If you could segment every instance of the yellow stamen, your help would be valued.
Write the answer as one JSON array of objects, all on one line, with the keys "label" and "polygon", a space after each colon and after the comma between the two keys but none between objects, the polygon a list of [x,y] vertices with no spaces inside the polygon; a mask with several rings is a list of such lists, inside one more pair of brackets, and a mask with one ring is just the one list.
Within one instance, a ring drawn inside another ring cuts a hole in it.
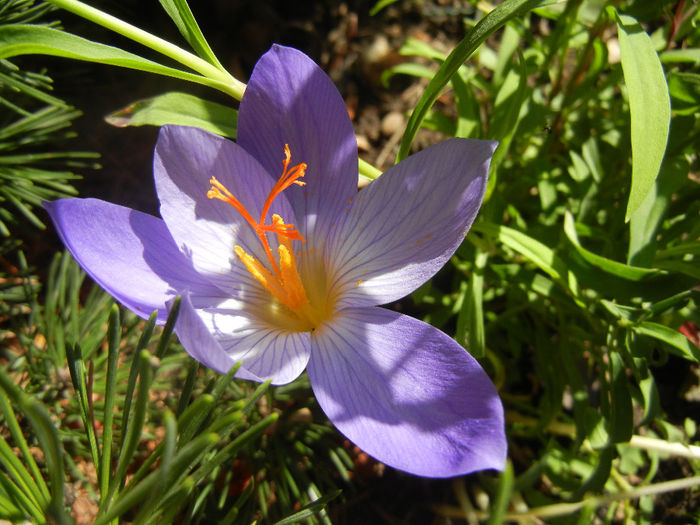
[{"label": "yellow stamen", "polygon": [[284,289],[279,283],[273,274],[268,270],[256,259],[244,251],[240,246],[237,245],[233,248],[236,254],[246,267],[253,277],[261,283],[266,290],[279,299],[285,306],[287,302],[287,294]]}]

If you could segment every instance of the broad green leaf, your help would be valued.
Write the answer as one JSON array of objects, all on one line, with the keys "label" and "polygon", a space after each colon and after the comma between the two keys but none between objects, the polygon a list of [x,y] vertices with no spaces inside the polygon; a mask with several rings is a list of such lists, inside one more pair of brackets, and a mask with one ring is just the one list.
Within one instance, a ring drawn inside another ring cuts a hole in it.
[{"label": "broad green leaf", "polygon": [[47,27],[28,25],[7,25],[0,27],[0,58],[8,58],[22,55],[35,54],[55,56],[133,69],[158,74],[205,85],[226,92],[230,90],[223,82],[162,65],[152,61],[114,47],[94,42],[75,35]]},{"label": "broad green leaf", "polygon": [[668,63],[683,62],[696,63],[700,62],[700,48],[689,48],[685,49],[675,49],[662,52],[660,58],[662,62]]},{"label": "broad green leaf", "polygon": [[525,13],[539,5],[542,0],[506,0],[482,18],[475,27],[470,30],[465,37],[452,51],[428,85],[411,115],[401,142],[397,158],[398,162],[407,156],[411,145],[423,120],[444,87],[461,66],[485,40],[509,20]]},{"label": "broad green leaf", "polygon": [[186,0],[159,0],[161,5],[174,22],[180,32],[200,57],[206,60],[220,70],[225,71],[211,49],[199,27],[188,5]]},{"label": "broad green leaf", "polygon": [[553,250],[542,243],[526,234],[506,226],[483,222],[477,222],[471,229],[487,234],[515,251],[526,257],[576,297],[579,292],[576,277],[569,270],[566,264]]},{"label": "broad green leaf", "polygon": [[650,38],[634,18],[624,15],[617,15],[617,23],[621,62],[629,100],[631,120],[632,164],[632,183],[626,213],[626,222],[641,204],[653,185],[659,171],[664,155],[668,139],[671,113],[669,92],[661,63]]},{"label": "broad green leaf", "polygon": [[636,333],[646,335],[669,344],[669,350],[676,355],[695,362],[700,362],[700,349],[694,345],[681,333],[664,325],[652,322],[643,322],[638,325],[631,327]]},{"label": "broad green leaf", "polygon": [[120,127],[149,125],[158,126],[173,124],[198,127],[235,140],[237,127],[237,113],[235,109],[188,94],[177,92],[171,92],[135,102],[105,117],[106,121],[113,126]]},{"label": "broad green leaf", "polygon": [[575,229],[574,218],[568,211],[565,216],[564,227],[564,231],[567,237],[581,257],[604,272],[632,281],[638,281],[661,274],[658,270],[630,266],[601,256],[594,253],[581,246]]}]

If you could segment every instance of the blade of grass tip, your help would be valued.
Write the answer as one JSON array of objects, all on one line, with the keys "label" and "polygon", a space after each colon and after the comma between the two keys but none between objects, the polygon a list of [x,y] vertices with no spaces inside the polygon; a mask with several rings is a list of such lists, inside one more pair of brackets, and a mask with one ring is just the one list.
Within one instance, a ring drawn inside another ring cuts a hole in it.
[{"label": "blade of grass tip", "polygon": [[180,441],[183,442],[183,433],[186,428],[191,425],[193,421],[196,421],[196,417],[199,413],[210,411],[215,402],[215,398],[210,394],[204,394],[198,398],[189,406],[188,406],[178,418],[178,426],[180,430]]},{"label": "blade of grass tip", "polygon": [[224,392],[227,387],[231,382],[233,378],[241,366],[241,362],[237,362],[226,374],[220,376],[216,383],[215,383],[211,393],[215,399],[219,399]]},{"label": "blade of grass tip", "polygon": [[508,461],[505,469],[501,474],[498,481],[497,493],[486,525],[498,525],[504,522],[504,517],[509,505],[513,490],[514,478],[514,474],[512,464]]},{"label": "blade of grass tip", "polygon": [[90,450],[93,462],[96,468],[100,465],[100,454],[98,448],[93,418],[91,417],[92,411],[90,398],[87,386],[85,367],[80,346],[78,344],[72,345],[66,342],[65,349],[66,359],[74,389],[77,395],[77,399],[85,431],[87,435]]},{"label": "blade of grass tip", "polygon": [[165,490],[172,490],[176,485],[179,480],[188,470],[192,469],[194,464],[207,452],[220,441],[220,437],[217,433],[209,432],[199,436],[183,446],[175,455],[172,460],[170,468],[166,474],[165,485]]},{"label": "blade of grass tip", "polygon": [[400,144],[397,161],[403,160],[408,154],[412,143],[425,117],[445,86],[460,67],[487,38],[511,19],[537,7],[543,0],[507,0],[500,4],[485,16],[469,31],[465,37],[453,50],[429,83],[410,117]]},{"label": "blade of grass tip", "polygon": [[212,431],[218,433],[224,441],[232,431],[243,423],[243,413],[239,410],[229,410],[215,419],[207,427],[207,431]]},{"label": "blade of grass tip", "polygon": [[178,296],[174,300],[159,341],[155,351],[155,356],[160,359],[162,359],[167,349],[170,337],[174,329],[175,324],[179,311],[181,298]]},{"label": "blade of grass tip", "polygon": [[249,411],[252,406],[267,392],[271,383],[271,380],[269,380],[260,384],[253,393],[253,394],[246,399],[245,404],[242,409],[244,413]]},{"label": "blade of grass tip", "polygon": [[118,489],[124,485],[126,471],[133,456],[141,436],[145,419],[149,397],[150,388],[153,376],[153,366],[150,353],[146,350],[142,350],[138,355],[138,374],[140,379],[138,392],[134,409],[133,417],[129,425],[128,432],[123,438],[123,446],[120,452],[115,474],[110,481],[110,486],[106,497],[101,501],[101,509],[108,509],[112,498]]},{"label": "blade of grass tip", "polygon": [[[202,410],[192,415],[191,419],[181,425],[181,433],[180,442],[185,443],[191,439],[204,424],[211,413],[215,403],[213,403]],[[239,362],[226,374],[219,377],[213,386],[211,396],[213,400],[219,399],[227,386],[239,368],[240,364]]]},{"label": "blade of grass tip", "polygon": [[32,476],[39,490],[37,500],[41,505],[45,505],[50,500],[50,493],[36,462],[30,451],[15,415],[14,411],[4,390],[0,390],[0,411],[3,415],[8,429],[15,445],[20,449],[21,456],[25,458],[25,461],[29,467]]},{"label": "blade of grass tip", "polygon": [[195,436],[204,421],[210,414],[215,404],[216,398],[209,394],[204,394],[184,411],[178,422],[180,430],[180,435],[179,442],[182,444],[186,443]]},{"label": "blade of grass tip", "polygon": [[119,353],[120,335],[120,319],[118,306],[114,303],[110,310],[108,326],[108,348],[107,371],[104,398],[104,413],[101,463],[98,470],[100,477],[100,494],[108,493],[112,459],[113,422],[114,414],[114,405]]},{"label": "blade of grass tip", "polygon": [[204,479],[208,474],[212,470],[217,466],[228,459],[234,457],[237,452],[250,441],[254,439],[261,434],[271,426],[276,423],[279,417],[278,413],[274,413],[269,415],[265,418],[252,426],[223,448],[197,472],[197,479]]},{"label": "blade of grass tip", "polygon": [[193,359],[189,363],[187,376],[180,395],[176,412],[176,416],[179,418],[189,404],[192,396],[192,394],[199,369],[199,362]]}]

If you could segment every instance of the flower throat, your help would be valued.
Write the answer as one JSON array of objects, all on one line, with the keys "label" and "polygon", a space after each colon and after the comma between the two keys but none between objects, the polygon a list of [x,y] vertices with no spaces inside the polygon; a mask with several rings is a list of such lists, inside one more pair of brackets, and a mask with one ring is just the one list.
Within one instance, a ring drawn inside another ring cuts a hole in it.
[{"label": "flower throat", "polygon": [[[298,180],[304,177],[307,166],[304,162],[290,168],[291,156],[289,146],[285,143],[283,167],[283,172],[271,190],[262,208],[260,218],[257,222],[253,217],[228,189],[213,176],[210,180],[211,187],[207,193],[207,198],[221,200],[233,206],[243,217],[255,231],[268,259],[272,271],[268,270],[262,263],[249,254],[239,245],[234,246],[234,251],[252,276],[271,294],[290,310],[304,324],[306,329],[313,329],[322,321],[319,312],[311,306],[299,274],[292,247],[292,240],[306,241],[293,224],[288,224],[277,214],[272,215],[270,224],[265,224],[271,205],[275,198],[293,184],[304,186],[305,182]],[[278,242],[278,262],[275,260],[267,238],[268,233],[276,235]]]}]

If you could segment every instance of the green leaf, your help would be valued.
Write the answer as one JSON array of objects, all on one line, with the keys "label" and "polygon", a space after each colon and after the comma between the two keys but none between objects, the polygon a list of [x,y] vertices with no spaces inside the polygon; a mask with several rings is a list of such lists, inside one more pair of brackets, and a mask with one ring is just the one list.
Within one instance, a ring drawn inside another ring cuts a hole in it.
[{"label": "green leaf", "polygon": [[669,76],[668,85],[673,104],[673,113],[681,115],[693,115],[700,110],[700,75],[693,73],[685,73],[674,71]]},{"label": "green leaf", "polygon": [[695,362],[700,362],[700,349],[692,344],[684,335],[679,332],[664,325],[652,322],[643,322],[638,325],[632,327],[636,333],[646,335],[666,343],[670,346],[670,351],[676,355]]},{"label": "green leaf", "polygon": [[186,1],[187,0],[159,0],[161,5],[174,22],[180,32],[200,57],[206,60],[219,69],[225,72],[225,70],[216,57],[211,49],[199,27]]},{"label": "green leaf", "polygon": [[525,60],[518,49],[519,67],[508,72],[503,83],[496,96],[493,113],[493,127],[490,138],[500,141],[490,164],[485,201],[489,200],[497,184],[498,169],[510,148],[511,143],[519,125],[522,106],[528,97],[527,80],[527,69]]},{"label": "green leaf", "polygon": [[380,12],[381,10],[390,5],[396,2],[398,0],[378,0],[370,10],[369,12],[370,16],[373,16]]},{"label": "green leaf", "polygon": [[237,127],[237,111],[224,105],[202,99],[193,95],[177,92],[170,92],[158,96],[134,102],[105,117],[106,121],[113,126],[120,127],[149,125],[158,126],[173,124],[198,127],[219,135],[235,139]]},{"label": "green leaf", "polygon": [[625,364],[622,358],[618,352],[612,352],[609,354],[610,360],[610,370],[612,382],[610,400],[610,416],[608,420],[610,437],[611,443],[621,443],[628,442],[632,436],[634,428],[632,399],[629,390]]},{"label": "green leaf", "polygon": [[436,72],[427,66],[408,62],[410,63],[402,63],[387,69],[382,73],[381,78],[382,85],[386,88],[388,88],[392,77],[398,74],[403,74],[411,76],[431,79]]},{"label": "green leaf", "polygon": [[671,112],[669,92],[661,63],[650,38],[634,18],[624,15],[616,15],[620,50],[620,57],[629,100],[631,117],[632,167],[632,181],[626,214],[626,222],[641,204],[653,185],[659,171],[668,140]]},{"label": "green leaf", "polygon": [[630,235],[627,263],[639,266],[652,266],[657,247],[657,232],[663,221],[671,202],[672,195],[678,191],[687,180],[690,167],[687,160],[682,157],[677,157],[664,163],[657,179],[638,209],[631,217],[629,225]]},{"label": "green leaf", "polygon": [[660,56],[661,61],[667,63],[685,62],[688,63],[700,63],[700,48],[687,48],[685,49],[676,49],[664,51]]},{"label": "green leaf", "polygon": [[223,82],[162,65],[152,61],[114,47],[94,42],[69,33],[46,27],[29,25],[8,25],[0,27],[0,58],[7,58],[20,55],[35,54],[55,56],[128,68],[158,74],[205,85],[225,92],[229,90]]},{"label": "green leaf", "polygon": [[594,266],[605,272],[627,280],[638,281],[652,277],[660,274],[659,270],[653,269],[642,268],[631,266],[603,257],[592,252],[581,246],[576,233],[573,216],[568,211],[565,216],[564,227],[564,231],[567,237],[581,257]]},{"label": "green leaf", "polygon": [[578,296],[579,292],[576,277],[569,270],[565,262],[551,249],[539,241],[526,234],[505,226],[482,222],[478,222],[471,228],[490,236],[529,259],[536,265],[550,276],[573,295]]},{"label": "green leaf", "polygon": [[506,0],[482,18],[476,26],[469,31],[465,37],[450,54],[429,83],[410,117],[402,139],[397,157],[398,162],[407,156],[413,141],[423,120],[445,86],[460,67],[485,40],[509,20],[534,8],[541,3],[541,0]]},{"label": "green leaf", "polygon": [[480,358],[486,354],[483,306],[484,272],[488,259],[488,253],[477,249],[474,261],[474,267],[471,273],[469,283],[466,287],[457,321],[457,328],[455,336],[459,343],[465,346],[472,356]]},{"label": "green leaf", "polygon": [[511,462],[509,461],[498,479],[497,492],[494,503],[490,510],[490,515],[486,525],[496,525],[504,522],[505,515],[510,504],[513,491],[514,479],[514,470]]}]

